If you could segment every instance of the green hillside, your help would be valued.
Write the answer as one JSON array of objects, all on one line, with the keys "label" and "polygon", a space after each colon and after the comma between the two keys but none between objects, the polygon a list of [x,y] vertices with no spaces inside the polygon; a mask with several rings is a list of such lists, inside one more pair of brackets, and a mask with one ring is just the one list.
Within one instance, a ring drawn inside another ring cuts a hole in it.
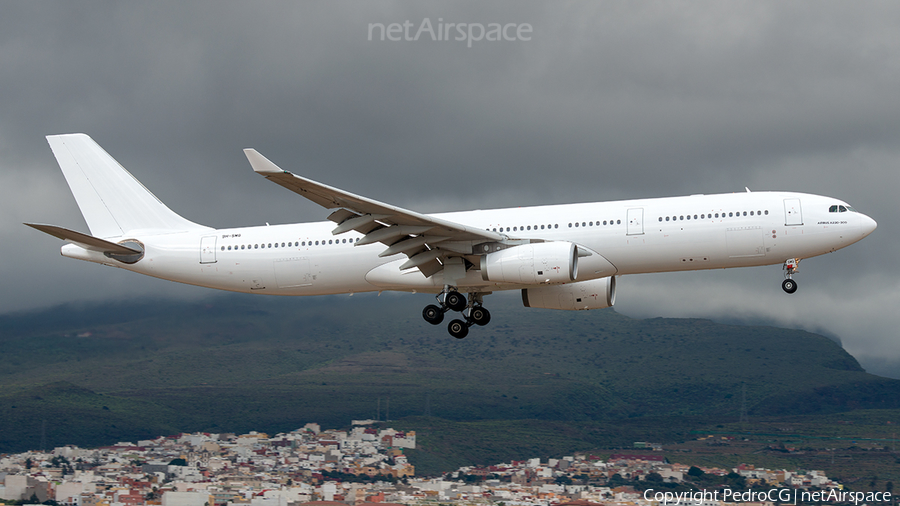
[{"label": "green hillside", "polygon": [[[739,416],[744,390],[748,413],[753,417],[832,413],[861,408],[900,408],[900,381],[866,374],[855,360],[830,339],[805,332],[766,327],[720,325],[706,320],[680,319],[633,320],[609,310],[570,312],[524,309],[511,296],[493,299],[494,324],[473,330],[466,340],[456,340],[418,316],[429,297],[402,295],[308,298],[285,298],[226,295],[200,303],[126,302],[100,306],[69,306],[0,318],[0,453],[39,447],[43,426],[48,447],[64,444],[95,445],[181,431],[288,431],[311,421],[334,427],[345,426],[353,419],[375,417],[379,405],[381,418],[421,417],[429,423],[522,420],[563,422],[573,441],[607,441],[618,429],[621,442],[662,420],[736,421]],[[599,424],[606,424],[601,439],[592,436]]]}]

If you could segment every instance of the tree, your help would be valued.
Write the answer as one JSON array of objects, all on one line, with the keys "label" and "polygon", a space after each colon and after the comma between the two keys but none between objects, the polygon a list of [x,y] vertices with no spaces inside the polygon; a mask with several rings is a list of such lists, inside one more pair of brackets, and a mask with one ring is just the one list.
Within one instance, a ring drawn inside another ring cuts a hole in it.
[{"label": "tree", "polygon": [[692,477],[699,478],[705,475],[705,472],[701,469],[695,466],[691,466],[687,474]]},{"label": "tree", "polygon": [[658,483],[663,481],[663,478],[659,473],[655,472],[650,472],[652,473],[648,473],[645,477],[645,481],[652,482],[656,482]]},{"label": "tree", "polygon": [[572,479],[568,476],[564,475],[560,475],[562,476],[558,476],[555,480],[556,485],[571,485],[572,483]]},{"label": "tree", "polygon": [[746,478],[739,474],[732,471],[726,477],[727,482],[731,487],[733,489],[742,489],[746,488]]}]

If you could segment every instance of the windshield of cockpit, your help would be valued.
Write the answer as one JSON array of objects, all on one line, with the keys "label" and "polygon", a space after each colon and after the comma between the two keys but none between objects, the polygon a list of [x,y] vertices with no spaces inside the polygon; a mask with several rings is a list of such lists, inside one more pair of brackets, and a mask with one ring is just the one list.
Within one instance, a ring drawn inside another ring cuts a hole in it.
[{"label": "windshield of cockpit", "polygon": [[829,208],[829,212],[832,213],[855,212],[858,212],[850,206],[845,204],[840,205],[831,205]]}]

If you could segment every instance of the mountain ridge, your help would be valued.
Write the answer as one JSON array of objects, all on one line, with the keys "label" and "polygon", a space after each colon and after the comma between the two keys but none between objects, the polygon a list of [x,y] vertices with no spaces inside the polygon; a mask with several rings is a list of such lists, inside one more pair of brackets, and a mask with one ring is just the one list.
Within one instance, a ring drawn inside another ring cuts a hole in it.
[{"label": "mountain ridge", "polygon": [[490,309],[505,317],[459,341],[417,318],[422,299],[414,296],[289,298],[224,295],[198,302],[149,301],[67,306],[0,317],[0,452],[11,451],[40,441],[40,425],[25,420],[48,420],[53,442],[66,433],[77,437],[70,443],[90,445],[106,435],[127,439],[183,431],[291,430],[308,422],[344,427],[350,419],[375,418],[388,412],[394,418],[428,415],[452,421],[517,420],[589,422],[681,417],[734,421],[739,418],[742,404],[752,416],[831,413],[863,408],[900,409],[900,381],[867,374],[855,359],[828,338],[807,332],[773,327],[725,325],[702,319],[630,319],[611,310],[564,312],[526,309],[500,297]]}]

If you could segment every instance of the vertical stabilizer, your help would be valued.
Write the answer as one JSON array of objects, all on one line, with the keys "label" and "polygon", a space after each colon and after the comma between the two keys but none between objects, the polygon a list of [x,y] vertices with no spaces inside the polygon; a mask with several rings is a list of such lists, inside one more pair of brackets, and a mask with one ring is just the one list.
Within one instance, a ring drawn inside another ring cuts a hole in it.
[{"label": "vertical stabilizer", "polygon": [[189,221],[172,211],[87,135],[83,134],[48,135],[48,141],[71,190],[93,236],[104,238],[120,237],[130,232],[140,231],[158,233],[169,231],[182,231],[208,228]]}]

